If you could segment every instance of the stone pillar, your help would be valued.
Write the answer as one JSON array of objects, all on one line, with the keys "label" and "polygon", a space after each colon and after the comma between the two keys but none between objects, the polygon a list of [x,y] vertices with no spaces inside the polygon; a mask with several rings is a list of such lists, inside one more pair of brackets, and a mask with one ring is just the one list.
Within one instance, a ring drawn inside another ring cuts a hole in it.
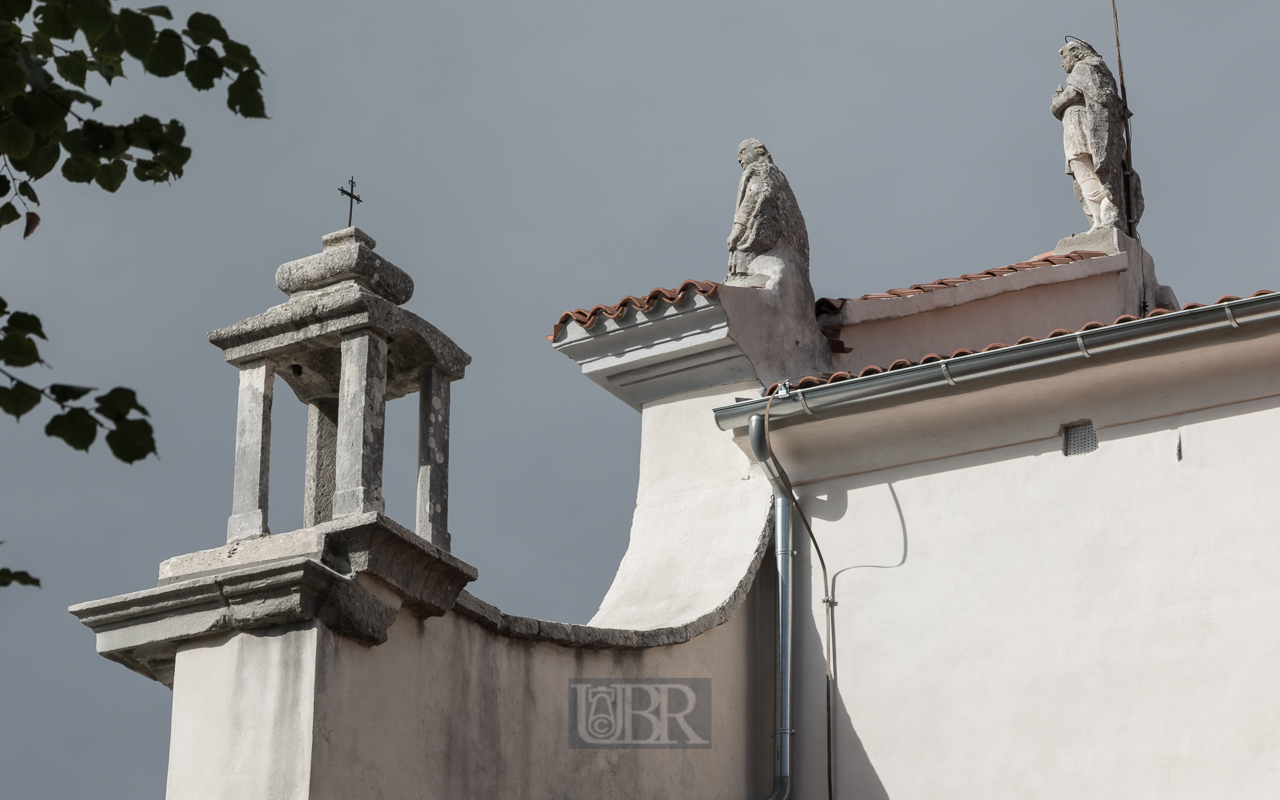
[{"label": "stone pillar", "polygon": [[333,516],[333,498],[334,494],[337,445],[338,400],[329,398],[311,400],[308,406],[307,446],[306,452],[303,527],[309,527],[331,520]]},{"label": "stone pillar", "polygon": [[228,519],[227,542],[268,534],[270,428],[274,378],[274,365],[268,359],[249,362],[241,366],[238,398],[232,516]]},{"label": "stone pillar", "polygon": [[424,368],[420,392],[416,531],[419,536],[446,551],[450,550],[451,537],[447,530],[450,392],[451,380],[435,366]]},{"label": "stone pillar", "polygon": [[387,360],[387,340],[373,330],[360,329],[342,335],[338,417],[336,434],[335,485],[332,507],[333,517],[374,511],[383,513],[382,479]]}]

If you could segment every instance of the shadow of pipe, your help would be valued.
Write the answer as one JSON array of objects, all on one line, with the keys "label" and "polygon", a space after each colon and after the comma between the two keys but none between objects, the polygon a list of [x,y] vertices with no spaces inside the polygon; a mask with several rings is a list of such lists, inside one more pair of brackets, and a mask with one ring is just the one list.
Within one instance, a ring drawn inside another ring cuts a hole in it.
[{"label": "shadow of pipe", "polygon": [[902,554],[898,563],[881,565],[871,564],[849,566],[837,571],[831,578],[828,633],[830,652],[830,682],[832,717],[830,735],[832,739],[831,750],[833,759],[834,787],[833,797],[851,797],[860,799],[887,800],[889,796],[873,765],[862,741],[856,730],[840,691],[839,677],[836,615],[838,579],[842,573],[858,569],[896,569],[907,564],[909,552],[908,530],[903,509],[893,484],[887,486],[898,516],[902,540]]}]

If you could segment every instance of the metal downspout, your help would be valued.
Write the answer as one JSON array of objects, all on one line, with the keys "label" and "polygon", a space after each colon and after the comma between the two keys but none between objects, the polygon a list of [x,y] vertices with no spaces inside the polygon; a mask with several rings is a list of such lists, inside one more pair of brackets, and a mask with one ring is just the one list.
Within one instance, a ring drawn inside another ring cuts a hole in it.
[{"label": "metal downspout", "polygon": [[772,456],[767,440],[765,418],[761,415],[753,415],[749,421],[749,438],[754,457],[761,466],[773,489],[775,530],[774,542],[778,580],[776,695],[777,699],[777,725],[774,733],[776,754],[774,791],[767,800],[787,800],[791,792],[791,738],[795,733],[791,721],[792,611],[792,547],[791,534],[792,496],[780,467]]}]

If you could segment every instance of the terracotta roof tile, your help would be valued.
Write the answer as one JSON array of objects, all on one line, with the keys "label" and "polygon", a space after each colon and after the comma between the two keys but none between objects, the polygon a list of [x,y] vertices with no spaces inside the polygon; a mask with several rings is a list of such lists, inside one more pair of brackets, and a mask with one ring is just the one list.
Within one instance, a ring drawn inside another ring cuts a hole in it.
[{"label": "terracotta roof tile", "polygon": [[677,289],[655,288],[644,297],[628,296],[612,306],[598,305],[589,310],[579,309],[562,313],[551,334],[545,338],[553,342],[570,322],[576,323],[585,329],[591,329],[602,316],[609,319],[620,319],[631,309],[648,312],[661,303],[677,305],[683,302],[691,291],[706,297],[712,297],[720,287],[717,283],[706,281],[685,280]]},{"label": "terracotta roof tile", "polygon": [[[919,284],[906,288],[888,290],[884,292],[867,294],[855,299],[868,300],[893,299],[899,297],[907,297],[953,287],[966,283],[1013,274],[1041,267],[1058,265],[1105,256],[1108,254],[1098,251],[1077,250],[1064,255],[1055,255],[1051,253],[1041,254],[1030,260],[992,269],[979,273],[967,273],[955,278],[941,278],[931,283]],[[816,301],[815,310],[818,315],[838,313],[848,301],[848,298],[820,298]]]},{"label": "terracotta roof tile", "polygon": [[[887,369],[874,365],[865,366],[857,374],[847,371],[806,376],[791,380],[792,389],[798,389],[830,384],[859,377],[869,376],[920,364],[931,363],[973,354],[977,351],[967,348],[959,348],[949,358],[932,352],[916,362],[903,358],[893,361]],[[1098,321],[1090,321],[1077,332],[1084,332],[1110,326]],[[1156,308],[1143,317],[1147,319],[1173,313],[1173,309]],[[1139,320],[1135,315],[1126,314],[1117,318],[1111,325],[1118,325]],[[1044,338],[1053,338],[1077,333],[1058,327]],[[1225,295],[1210,305],[1216,305],[1241,299],[1234,295]],[[1002,343],[994,343],[982,348],[981,353],[1008,347]],[[1207,304],[1190,303],[1183,305],[1181,311],[1202,308]],[[1036,337],[1025,336],[1018,339],[1016,344],[1025,344],[1040,340]],[[1249,296],[1256,297],[1275,293],[1270,290],[1260,290]],[[766,389],[766,395],[774,394],[780,384],[776,383]]]}]

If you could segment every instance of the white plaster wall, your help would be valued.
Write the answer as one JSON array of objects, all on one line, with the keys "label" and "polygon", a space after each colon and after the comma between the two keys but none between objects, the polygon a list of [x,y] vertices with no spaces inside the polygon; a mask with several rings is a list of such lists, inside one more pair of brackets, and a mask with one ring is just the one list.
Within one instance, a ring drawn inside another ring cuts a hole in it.
[{"label": "white plaster wall", "polygon": [[247,798],[300,799],[311,797],[310,784],[317,632],[316,625],[277,629],[267,633],[230,633],[189,642],[178,649],[174,682],[167,800],[243,800]]},{"label": "white plaster wall", "polygon": [[[320,637],[314,765],[311,799],[322,800],[372,799],[544,798],[746,798],[767,796],[772,781],[773,671],[773,585],[768,567],[732,620],[682,645],[639,650],[591,650],[507,639],[455,613],[421,622],[403,610],[384,645],[369,649],[325,632]],[[569,748],[569,681],[579,677],[655,678],[712,678],[712,748],[657,750],[586,750]]]},{"label": "white plaster wall", "polygon": [[740,448],[717,428],[710,409],[733,402],[734,397],[757,397],[760,384],[752,380],[647,403],[643,410],[639,483],[629,546],[599,610],[589,623],[594,626],[645,630],[686,624],[715,611],[736,591],[757,553],[772,495],[767,482]]},{"label": "white plaster wall", "polygon": [[[1269,504],[1280,459],[1280,400],[1270,398],[1101,428],[1097,452],[1067,458],[1057,436],[984,451],[970,441],[968,454],[810,483],[800,493],[832,572],[852,565],[896,565],[908,543],[906,564],[892,569],[853,569],[839,577],[835,608],[837,798],[1156,798],[1267,797],[1280,795],[1280,689],[1274,676],[1280,659],[1280,542]],[[797,798],[825,798],[822,593],[804,536],[798,597],[810,600],[797,635]],[[1011,419],[1034,416],[1034,406],[1002,409]]]}]

